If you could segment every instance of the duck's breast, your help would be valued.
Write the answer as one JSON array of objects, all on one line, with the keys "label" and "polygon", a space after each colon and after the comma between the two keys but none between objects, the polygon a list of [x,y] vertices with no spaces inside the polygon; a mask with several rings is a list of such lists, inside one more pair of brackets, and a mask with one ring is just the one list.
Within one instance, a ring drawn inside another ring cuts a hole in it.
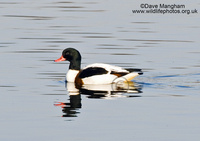
[{"label": "duck's breast", "polygon": [[75,82],[75,79],[77,75],[79,72],[79,70],[75,70],[69,69],[66,75],[66,81],[69,82]]}]

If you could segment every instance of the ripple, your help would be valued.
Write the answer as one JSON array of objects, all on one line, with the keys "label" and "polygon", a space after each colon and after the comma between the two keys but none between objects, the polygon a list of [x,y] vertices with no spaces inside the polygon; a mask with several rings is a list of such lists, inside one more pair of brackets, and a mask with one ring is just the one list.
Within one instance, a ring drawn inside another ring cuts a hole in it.
[{"label": "ripple", "polygon": [[187,53],[199,54],[200,54],[200,52],[196,51],[197,52],[189,52]]},{"label": "ripple", "polygon": [[62,10],[60,11],[67,12],[105,12],[107,10]]},{"label": "ripple", "polygon": [[112,36],[83,36],[83,38],[115,38]]},{"label": "ripple", "polygon": [[27,50],[23,51],[14,51],[14,53],[54,53],[56,51],[44,50]]},{"label": "ripple", "polygon": [[60,40],[64,38],[37,38],[33,37],[35,38],[31,37],[23,37],[21,38],[17,38],[19,39],[32,40]]},{"label": "ripple", "polygon": [[67,95],[65,94],[60,94],[57,93],[53,94],[40,94],[43,95]]},{"label": "ripple", "polygon": [[177,85],[176,86],[176,87],[183,88],[194,88],[190,86]]},{"label": "ripple", "polygon": [[19,18],[19,17],[22,18],[26,18],[32,20],[51,20],[55,18],[55,17],[39,16],[34,16],[20,15],[2,15],[5,17],[12,17],[16,18],[14,17]]},{"label": "ripple", "polygon": [[7,85],[0,85],[0,87],[15,87],[17,86]]},{"label": "ripple", "polygon": [[84,41],[44,41],[47,43],[82,43]]},{"label": "ripple", "polygon": [[63,34],[90,34],[94,35],[93,34],[101,35],[101,34],[103,35],[107,34],[105,35],[110,34],[112,33],[106,33],[92,32],[66,32]]},{"label": "ripple", "polygon": [[132,22],[130,23],[137,24],[153,24],[157,22]]},{"label": "ripple", "polygon": [[171,77],[179,77],[181,75],[164,75],[162,76],[156,76],[153,78],[165,78],[168,77],[166,78]]},{"label": "ripple", "polygon": [[126,55],[124,56],[129,55],[137,55],[139,54],[135,54],[125,53],[110,53],[110,55]]},{"label": "ripple", "polygon": [[200,67],[200,65],[195,65],[192,67]]},{"label": "ripple", "polygon": [[0,42],[0,47],[9,47],[9,45],[14,44],[16,43],[10,42]]},{"label": "ripple", "polygon": [[54,3],[59,3],[63,4],[68,3],[66,4],[71,3],[75,3],[71,1],[59,1],[61,2],[56,2]]},{"label": "ripple", "polygon": [[119,40],[128,41],[139,41],[152,42],[193,42],[195,41],[183,40],[151,40],[137,39],[121,39]]},{"label": "ripple", "polygon": [[[55,79],[56,78],[61,79],[65,78],[66,74],[67,73],[63,73],[51,72],[43,72],[39,73],[36,73],[41,76],[43,76],[37,79]],[[60,83],[65,83],[65,81],[57,81]]]},{"label": "ripple", "polygon": [[113,49],[120,50],[124,50],[125,49],[129,50],[136,49],[134,48],[123,48],[125,47],[122,48],[110,47],[111,48],[107,47],[99,47],[101,48],[97,48],[95,49],[100,49],[113,50]]},{"label": "ripple", "polygon": [[0,2],[0,4],[22,4],[19,2]]},{"label": "ripple", "polygon": [[56,8],[68,8],[66,9],[71,8],[76,8],[74,9],[79,8],[86,8],[82,6],[56,6]]},{"label": "ripple", "polygon": [[[112,44],[99,44],[99,46],[118,46],[120,45]],[[119,47],[119,49],[120,49],[120,48]]]},{"label": "ripple", "polygon": [[171,67],[171,69],[187,69],[187,67]]}]

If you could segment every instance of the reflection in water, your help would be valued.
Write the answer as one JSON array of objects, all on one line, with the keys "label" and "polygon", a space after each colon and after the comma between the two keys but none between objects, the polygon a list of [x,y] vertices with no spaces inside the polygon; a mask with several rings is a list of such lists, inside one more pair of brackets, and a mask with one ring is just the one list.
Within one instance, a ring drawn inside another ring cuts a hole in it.
[{"label": "reflection in water", "polygon": [[79,94],[76,95],[70,95],[69,103],[58,102],[58,103],[53,105],[57,106],[61,106],[62,108],[63,113],[64,113],[63,117],[76,117],[76,114],[80,113],[78,111],[78,109],[80,109],[82,105],[81,104],[81,95]]},{"label": "reflection in water", "polygon": [[77,114],[79,114],[79,110],[82,106],[81,101],[81,95],[87,95],[88,98],[99,99],[110,99],[118,97],[128,97],[126,98],[133,97],[140,97],[140,93],[142,93],[142,86],[136,83],[132,82],[124,83],[120,82],[120,83],[109,84],[105,85],[84,85],[80,88],[77,88],[74,83],[66,83],[66,88],[69,93],[69,102],[63,103],[65,102],[58,102],[55,104],[53,105],[58,106],[60,106],[61,107],[64,114],[63,117],[77,117]]}]

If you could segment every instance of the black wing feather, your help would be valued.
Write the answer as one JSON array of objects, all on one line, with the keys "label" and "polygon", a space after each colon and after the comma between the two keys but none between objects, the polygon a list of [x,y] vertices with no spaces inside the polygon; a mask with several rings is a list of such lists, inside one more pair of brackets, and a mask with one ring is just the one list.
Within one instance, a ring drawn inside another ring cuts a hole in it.
[{"label": "black wing feather", "polygon": [[99,67],[90,67],[88,68],[87,68],[83,70],[79,73],[79,77],[82,78],[91,77],[89,76],[99,75],[106,74],[109,72],[103,68]]},{"label": "black wing feather", "polygon": [[132,68],[126,68],[127,71],[132,72],[138,72],[142,71],[142,69]]}]

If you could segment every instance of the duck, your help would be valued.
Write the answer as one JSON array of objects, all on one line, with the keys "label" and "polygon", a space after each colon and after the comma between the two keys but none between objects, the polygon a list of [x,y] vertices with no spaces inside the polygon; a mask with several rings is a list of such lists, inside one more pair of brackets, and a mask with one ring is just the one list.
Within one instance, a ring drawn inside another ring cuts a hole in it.
[{"label": "duck", "polygon": [[117,66],[107,64],[103,63],[96,63],[88,65],[82,69],[81,68],[81,55],[79,51],[73,48],[67,48],[63,50],[61,57],[53,61],[55,62],[68,61],[70,62],[69,67],[69,69],[66,75],[66,81],[69,82],[75,83],[76,85],[81,86],[85,84],[111,84],[120,81],[128,82],[135,78],[136,76],[144,74],[143,73],[141,69],[127,69]]}]

